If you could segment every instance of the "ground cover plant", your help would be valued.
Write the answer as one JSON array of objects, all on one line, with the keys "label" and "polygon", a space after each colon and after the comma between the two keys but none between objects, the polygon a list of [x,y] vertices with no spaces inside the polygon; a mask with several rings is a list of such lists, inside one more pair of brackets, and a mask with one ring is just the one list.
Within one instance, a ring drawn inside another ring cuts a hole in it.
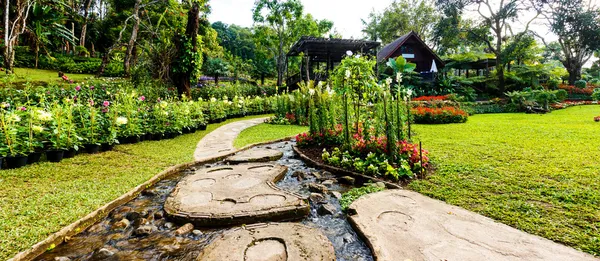
[{"label": "ground cover plant", "polygon": [[161,171],[171,166],[192,161],[197,142],[208,133],[225,124],[240,120],[250,119],[265,116],[250,116],[244,118],[228,120],[217,124],[210,124],[206,130],[179,136],[173,139],[157,141],[147,141],[135,144],[118,145],[114,150],[93,155],[89,154],[81,154],[58,163],[44,162],[18,169],[0,171],[0,243],[0,259],[5,260],[71,223],[144,182]]},{"label": "ground cover plant", "polygon": [[414,127],[416,134],[415,139],[421,141],[430,150],[436,171],[427,180],[415,180],[408,186],[413,190],[484,215],[524,231],[538,235],[600,256],[600,218],[600,169],[598,144],[600,144],[599,125],[591,120],[600,110],[598,105],[572,107],[545,115],[517,114],[489,114],[472,116],[467,123],[454,125],[418,125]]}]

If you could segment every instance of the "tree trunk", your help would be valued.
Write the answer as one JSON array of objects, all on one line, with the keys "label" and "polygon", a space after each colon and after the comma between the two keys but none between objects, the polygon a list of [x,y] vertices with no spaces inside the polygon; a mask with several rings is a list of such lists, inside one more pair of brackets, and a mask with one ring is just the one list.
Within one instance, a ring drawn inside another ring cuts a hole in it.
[{"label": "tree trunk", "polygon": [[134,23],[132,29],[132,33],[128,43],[124,61],[124,74],[125,78],[130,76],[131,66],[132,55],[137,38],[140,22],[139,13],[141,2],[141,0],[137,0],[135,4],[133,13],[134,17]]},{"label": "tree trunk", "polygon": [[215,74],[214,81],[215,81],[215,85],[218,85],[219,77],[219,75],[217,74]]},{"label": "tree trunk", "polygon": [[283,81],[285,70],[286,65],[285,62],[285,55],[283,49],[284,42],[282,32],[280,32],[279,35],[278,58],[277,56],[277,78],[278,76],[277,82],[277,86],[280,87],[283,85]]},{"label": "tree trunk", "polygon": [[566,60],[562,61],[563,64],[567,70],[569,74],[568,83],[570,85],[574,85],[576,81],[581,79],[581,77],[582,63],[578,62],[575,58],[567,58]]},{"label": "tree trunk", "polygon": [[[192,6],[188,12],[188,19],[186,29],[186,33],[187,39],[192,40],[192,52],[198,52],[198,44],[197,37],[199,26],[199,4],[195,1]],[[191,86],[192,68],[187,68],[186,72],[178,72],[174,77],[174,82],[177,88],[180,95],[183,94],[187,95],[188,97],[191,96]],[[186,55],[185,44],[182,39],[178,39],[177,44],[177,49],[179,58]]]},{"label": "tree trunk", "polygon": [[261,85],[264,86],[265,78],[265,73],[261,73]]},{"label": "tree trunk", "polygon": [[80,41],[80,46],[85,46],[85,44],[87,29],[89,15],[89,11],[92,1],[93,0],[87,0],[85,5],[84,8],[84,19],[81,30]]},{"label": "tree trunk", "polygon": [[11,65],[8,58],[11,52],[10,48],[9,39],[9,14],[10,0],[5,0],[4,13],[4,41],[5,45],[3,49],[3,55],[4,59],[3,63],[6,70],[6,73],[8,74],[10,73],[9,66]]}]

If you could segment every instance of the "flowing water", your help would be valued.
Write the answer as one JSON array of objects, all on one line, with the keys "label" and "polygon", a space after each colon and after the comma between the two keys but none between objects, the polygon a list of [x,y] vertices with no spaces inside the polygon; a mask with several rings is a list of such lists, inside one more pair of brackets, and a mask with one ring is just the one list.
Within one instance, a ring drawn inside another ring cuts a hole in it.
[{"label": "flowing water", "polygon": [[[67,242],[40,256],[35,260],[53,261],[59,257],[67,257],[71,260],[195,260],[201,250],[228,228],[202,229],[177,237],[173,232],[183,224],[172,224],[162,211],[164,202],[181,178],[194,172],[193,168],[171,176],[159,182],[128,203],[112,211],[109,216],[95,224],[84,232],[72,238]],[[341,211],[338,200],[330,195],[325,195],[326,202],[337,208],[337,214],[322,216],[317,213],[319,205],[311,203],[311,211],[309,216],[299,222],[308,226],[317,228],[332,241],[338,260],[373,260],[370,250],[354,231]],[[292,147],[294,142],[280,142],[262,146],[282,151],[284,155],[277,163],[288,167],[288,171],[285,177],[276,184],[281,188],[291,192],[295,192],[305,197],[311,195],[306,185],[319,182],[314,176],[308,175],[300,181],[291,174],[298,171],[306,173],[318,172],[320,170],[309,167],[295,156]],[[143,236],[136,234],[135,229],[140,223],[149,224],[157,228]],[[346,192],[350,187],[335,183],[329,186],[330,191]],[[118,221],[124,218],[134,221],[124,229],[118,226]],[[210,167],[225,164],[220,163],[194,167],[199,168]],[[109,256],[99,249],[106,249],[114,254]]]}]

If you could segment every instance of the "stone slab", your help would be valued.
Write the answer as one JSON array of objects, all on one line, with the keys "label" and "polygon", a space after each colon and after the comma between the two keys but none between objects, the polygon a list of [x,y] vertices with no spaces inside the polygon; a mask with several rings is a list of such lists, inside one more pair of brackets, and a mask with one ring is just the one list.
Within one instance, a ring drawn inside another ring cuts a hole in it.
[{"label": "stone slab", "polygon": [[568,260],[599,261],[592,256],[574,249],[516,229],[475,213],[427,197],[415,192],[404,190],[388,190],[361,197],[349,207],[349,221],[364,238],[378,261],[407,260],[417,261],[422,260],[474,261],[487,260],[550,260],[563,261]]},{"label": "stone slab", "polygon": [[288,260],[299,261],[332,261],[336,260],[334,249],[331,243],[319,230],[296,223],[270,223],[241,228],[237,228],[225,233],[214,241],[201,252],[196,260],[209,261],[237,260],[254,261],[284,261]]},{"label": "stone slab", "polygon": [[190,222],[197,226],[224,226],[256,223],[270,221],[293,220],[302,218],[308,215],[310,210],[309,204],[300,196],[280,189],[273,183],[282,179],[287,171],[287,167],[276,164],[258,163],[243,164],[228,166],[220,166],[198,170],[193,174],[182,179],[167,199],[164,206],[165,212],[171,217],[180,222]]},{"label": "stone slab", "polygon": [[253,148],[248,150],[243,151],[236,154],[227,158],[226,161],[236,164],[238,163],[255,162],[264,162],[275,161],[283,157],[283,152],[276,150],[272,149],[258,148]]},{"label": "stone slab", "polygon": [[227,124],[220,127],[208,134],[201,140],[199,142],[194,153],[194,159],[197,161],[212,157],[218,157],[226,155],[236,151],[236,150],[233,144],[235,139],[244,129],[263,123],[267,118],[258,118],[254,119],[239,121]]}]

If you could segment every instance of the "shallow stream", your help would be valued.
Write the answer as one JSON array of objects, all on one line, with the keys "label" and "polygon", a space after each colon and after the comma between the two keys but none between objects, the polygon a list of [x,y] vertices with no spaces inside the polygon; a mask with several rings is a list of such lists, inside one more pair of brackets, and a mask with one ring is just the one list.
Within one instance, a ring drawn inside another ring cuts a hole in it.
[{"label": "shallow stream", "polygon": [[[52,261],[81,260],[195,260],[199,253],[218,236],[228,229],[220,228],[211,229],[201,228],[182,236],[177,236],[175,232],[182,224],[173,224],[163,212],[163,205],[166,199],[182,177],[194,173],[195,169],[222,165],[226,163],[220,162],[215,164],[194,167],[171,176],[159,182],[128,203],[112,211],[109,216],[100,221],[67,242],[40,256],[36,260]],[[299,222],[311,227],[318,228],[332,242],[338,260],[373,260],[371,251],[354,231],[341,210],[337,199],[329,193],[325,196],[326,202],[336,207],[336,214],[320,216],[317,212],[319,205],[311,202],[311,211],[309,216]],[[307,184],[314,183],[320,183],[323,179],[319,180],[308,173],[323,172],[316,169],[308,167],[304,162],[296,157],[292,147],[294,142],[280,142],[258,147],[265,147],[280,150],[285,154],[277,163],[289,167],[286,176],[276,184],[284,190],[297,193],[307,198],[311,195]],[[136,234],[135,229],[142,223],[156,226],[157,230],[144,235]],[[329,191],[345,192],[352,187],[336,183],[328,185]],[[119,226],[119,221],[124,218],[131,220],[131,224],[124,229]],[[297,172],[307,173],[306,178],[299,181],[293,174]]]}]

